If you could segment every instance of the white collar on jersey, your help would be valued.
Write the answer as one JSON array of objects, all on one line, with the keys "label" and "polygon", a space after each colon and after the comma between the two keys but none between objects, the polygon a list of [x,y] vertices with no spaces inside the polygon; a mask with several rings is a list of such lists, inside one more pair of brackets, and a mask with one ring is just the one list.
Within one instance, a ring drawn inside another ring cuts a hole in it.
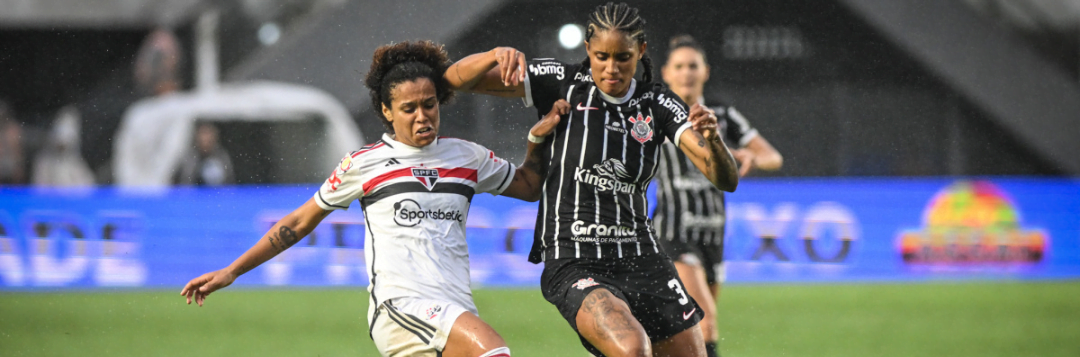
[{"label": "white collar on jersey", "polygon": [[422,147],[416,147],[405,144],[395,140],[393,138],[389,133],[384,133],[381,140],[388,144],[391,148],[399,150],[415,151],[419,151],[438,145],[438,135],[432,143],[426,146]]},{"label": "white collar on jersey", "polygon": [[[617,104],[623,104],[629,101],[633,95],[635,91],[636,87],[636,79],[632,79],[629,88],[626,94],[620,98],[616,98],[603,92],[604,91],[598,91],[602,99],[610,103]],[[590,77],[592,75],[591,68],[589,70]]]}]

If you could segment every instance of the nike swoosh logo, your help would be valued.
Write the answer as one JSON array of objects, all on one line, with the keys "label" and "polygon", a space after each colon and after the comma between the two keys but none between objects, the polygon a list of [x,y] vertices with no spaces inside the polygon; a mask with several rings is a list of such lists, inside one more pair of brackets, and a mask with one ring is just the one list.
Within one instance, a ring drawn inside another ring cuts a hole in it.
[{"label": "nike swoosh logo", "polygon": [[579,103],[577,107],[577,110],[581,111],[592,110],[597,110],[600,108],[592,107],[585,107],[581,105],[584,103]]},{"label": "nike swoosh logo", "polygon": [[696,307],[689,312],[683,314],[683,318],[684,320],[688,320],[696,310]]}]

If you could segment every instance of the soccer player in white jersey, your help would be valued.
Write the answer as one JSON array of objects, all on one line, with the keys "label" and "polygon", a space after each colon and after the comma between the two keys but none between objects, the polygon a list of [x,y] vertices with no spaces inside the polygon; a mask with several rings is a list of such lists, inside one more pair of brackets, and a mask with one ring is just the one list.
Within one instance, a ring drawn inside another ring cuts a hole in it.
[{"label": "soccer player in white jersey", "polygon": [[369,332],[382,356],[510,357],[510,351],[501,337],[480,318],[471,297],[468,255],[465,236],[466,222],[472,195],[484,192],[532,201],[539,200],[543,164],[534,149],[559,121],[559,115],[570,109],[566,101],[555,105],[549,115],[532,127],[525,162],[517,168],[482,146],[459,139],[439,137],[439,106],[453,95],[443,75],[450,63],[442,46],[424,40],[387,45],[377,49],[365,83],[387,132],[379,141],[347,155],[311,199],[275,224],[260,241],[226,268],[192,279],[180,293],[201,306],[207,295],[232,283],[237,277],[277,255],[307,235],[333,210],[347,209],[352,201],[359,200],[366,226],[365,251],[370,283]]},{"label": "soccer player in white jersey", "polygon": [[[505,47],[463,58],[445,73],[454,88],[507,97],[521,97],[541,115],[564,99],[573,106],[542,147],[547,167],[530,262],[544,263],[540,290],[578,334],[585,349],[597,356],[705,356],[705,348],[699,324],[703,314],[686,293],[670,258],[659,249],[656,232],[649,217],[645,192],[656,170],[662,141],[672,140],[716,188],[733,192],[739,182],[735,161],[716,133],[717,116],[707,108],[697,104],[690,108],[662,83],[652,81],[652,66],[647,51],[645,21],[636,9],[627,5],[607,3],[590,14],[584,41],[588,57],[582,63],[566,63],[551,59],[526,60],[518,51]],[[645,69],[640,82],[634,76],[639,61]]]}]

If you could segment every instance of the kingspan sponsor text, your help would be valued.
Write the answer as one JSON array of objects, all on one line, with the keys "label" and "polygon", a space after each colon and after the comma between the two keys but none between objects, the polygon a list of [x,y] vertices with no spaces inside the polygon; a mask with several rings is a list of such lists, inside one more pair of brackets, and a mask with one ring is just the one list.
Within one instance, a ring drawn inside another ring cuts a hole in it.
[{"label": "kingspan sponsor text", "polygon": [[623,182],[618,180],[594,174],[589,170],[580,167],[575,169],[575,180],[579,182],[589,184],[597,187],[598,190],[603,191],[613,191],[617,193],[632,194],[636,192],[637,184]]}]

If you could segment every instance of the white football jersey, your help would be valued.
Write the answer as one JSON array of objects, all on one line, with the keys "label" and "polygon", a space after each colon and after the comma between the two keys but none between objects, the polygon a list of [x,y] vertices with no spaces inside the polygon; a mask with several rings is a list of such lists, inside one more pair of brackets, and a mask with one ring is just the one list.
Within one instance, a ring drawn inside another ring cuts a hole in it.
[{"label": "white football jersey", "polygon": [[475,314],[477,310],[471,296],[469,262],[465,231],[470,204],[473,194],[485,192],[498,195],[510,185],[516,168],[483,146],[455,138],[441,138],[422,148],[412,147],[396,141],[384,134],[382,140],[346,155],[314,197],[317,204],[325,210],[346,209],[353,200],[359,200],[364,213],[366,235],[364,245],[369,281],[370,302],[368,316],[369,323],[379,305],[390,299],[401,297],[436,299],[457,303]]}]

